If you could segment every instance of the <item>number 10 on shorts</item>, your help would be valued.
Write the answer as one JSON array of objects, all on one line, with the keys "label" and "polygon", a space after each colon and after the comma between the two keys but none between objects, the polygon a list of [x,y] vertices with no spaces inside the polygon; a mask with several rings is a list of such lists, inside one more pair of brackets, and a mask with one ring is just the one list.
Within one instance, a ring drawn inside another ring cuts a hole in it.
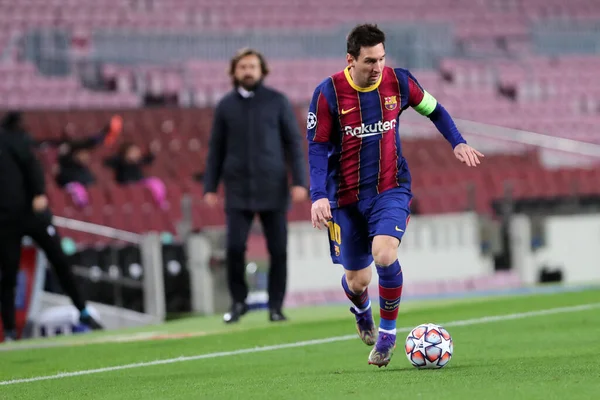
[{"label": "number 10 on shorts", "polygon": [[330,240],[334,241],[336,244],[341,245],[341,230],[340,226],[336,223],[332,221],[329,221],[328,224]]}]

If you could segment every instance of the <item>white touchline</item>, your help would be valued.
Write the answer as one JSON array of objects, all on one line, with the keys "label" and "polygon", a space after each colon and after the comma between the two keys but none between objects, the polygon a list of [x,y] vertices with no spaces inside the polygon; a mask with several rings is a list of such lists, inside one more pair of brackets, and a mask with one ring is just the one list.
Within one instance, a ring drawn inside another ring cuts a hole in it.
[{"label": "white touchline", "polygon": [[[57,379],[108,372],[137,368],[176,363],[190,361],[239,355],[251,353],[257,353],[292,348],[303,347],[347,340],[358,339],[356,334],[282,344],[260,347],[242,349],[230,351],[211,353],[193,356],[183,356],[175,358],[129,364],[117,366],[86,370],[61,373],[53,375],[41,376],[29,378],[0,381],[1,386]],[[600,303],[586,304],[526,312],[461,320],[438,324],[447,327],[451,327],[464,326],[511,320],[563,313],[591,310],[591,309],[600,308]],[[410,332],[414,327],[404,327],[396,329],[399,332]]]}]

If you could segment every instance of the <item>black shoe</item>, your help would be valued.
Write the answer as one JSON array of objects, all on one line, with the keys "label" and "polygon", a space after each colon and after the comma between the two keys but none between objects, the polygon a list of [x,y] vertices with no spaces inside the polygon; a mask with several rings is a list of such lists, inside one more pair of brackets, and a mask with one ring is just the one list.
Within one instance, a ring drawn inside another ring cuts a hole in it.
[{"label": "black shoe", "polygon": [[247,304],[243,303],[234,303],[231,308],[229,312],[224,314],[223,319],[225,323],[234,323],[239,321],[240,317],[244,315],[248,312],[249,308]]},{"label": "black shoe", "polygon": [[281,310],[282,309],[271,309],[269,312],[269,318],[271,322],[275,322],[286,321],[287,319],[283,314]]},{"label": "black shoe", "polygon": [[80,322],[88,327],[93,330],[102,330],[103,326],[89,314],[86,309],[85,309],[81,311],[79,321],[80,319]]},{"label": "black shoe", "polygon": [[17,335],[15,330],[11,330],[9,331],[5,331],[4,334],[4,342],[12,342],[17,340]]}]

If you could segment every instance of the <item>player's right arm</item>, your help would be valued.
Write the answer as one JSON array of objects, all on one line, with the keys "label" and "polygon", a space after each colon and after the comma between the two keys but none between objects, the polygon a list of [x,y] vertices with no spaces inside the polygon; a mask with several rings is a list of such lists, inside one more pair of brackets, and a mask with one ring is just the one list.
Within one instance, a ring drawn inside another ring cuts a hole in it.
[{"label": "player's right arm", "polygon": [[312,202],[311,215],[312,225],[320,230],[322,226],[327,226],[327,221],[331,219],[331,210],[327,193],[327,177],[328,155],[331,133],[333,126],[333,117],[327,99],[323,92],[325,81],[315,89],[309,108],[307,123],[308,154],[310,177],[310,193]]}]

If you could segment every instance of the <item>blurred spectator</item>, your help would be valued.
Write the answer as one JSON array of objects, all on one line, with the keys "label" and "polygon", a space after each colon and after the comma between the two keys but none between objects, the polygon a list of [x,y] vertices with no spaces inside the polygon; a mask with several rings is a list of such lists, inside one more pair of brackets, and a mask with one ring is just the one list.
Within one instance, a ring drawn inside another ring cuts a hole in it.
[{"label": "blurred spectator", "polygon": [[89,167],[91,160],[91,150],[101,144],[111,145],[121,133],[122,129],[122,119],[118,116],[114,116],[106,127],[96,134],[84,138],[76,139],[73,125],[69,124],[65,127],[62,138],[56,141],[46,141],[41,143],[41,145],[54,145],[58,147],[59,155],[58,161],[59,165],[59,172],[56,179],[57,183],[68,191],[71,195],[75,204],[82,207],[88,204],[88,196],[86,187],[94,183],[96,179]]},{"label": "blurred spectator", "polygon": [[410,203],[410,207],[411,215],[417,215],[421,214],[420,205],[418,200],[414,197],[413,198]]},{"label": "blurred spectator", "polygon": [[149,165],[154,161],[156,151],[157,153],[159,142],[153,142],[150,147],[150,151],[145,155],[143,155],[140,147],[130,141],[122,144],[117,155],[109,158],[105,159],[105,165],[113,169],[115,174],[115,180],[120,184],[125,184],[142,182],[151,192],[157,204],[162,208],[166,208],[166,189],[163,181],[156,177],[151,177],[147,178],[144,176],[143,167]]},{"label": "blurred spectator", "polygon": [[197,181],[198,182],[203,183],[204,181],[204,171],[199,171],[193,175],[193,179]]},{"label": "blurred spectator", "polygon": [[105,159],[105,165],[113,169],[115,174],[115,179],[118,183],[123,184],[142,181],[144,178],[143,167],[152,163],[155,158],[154,151],[150,150],[147,154],[143,155],[139,146],[131,142],[124,142],[121,146],[117,155]]}]

